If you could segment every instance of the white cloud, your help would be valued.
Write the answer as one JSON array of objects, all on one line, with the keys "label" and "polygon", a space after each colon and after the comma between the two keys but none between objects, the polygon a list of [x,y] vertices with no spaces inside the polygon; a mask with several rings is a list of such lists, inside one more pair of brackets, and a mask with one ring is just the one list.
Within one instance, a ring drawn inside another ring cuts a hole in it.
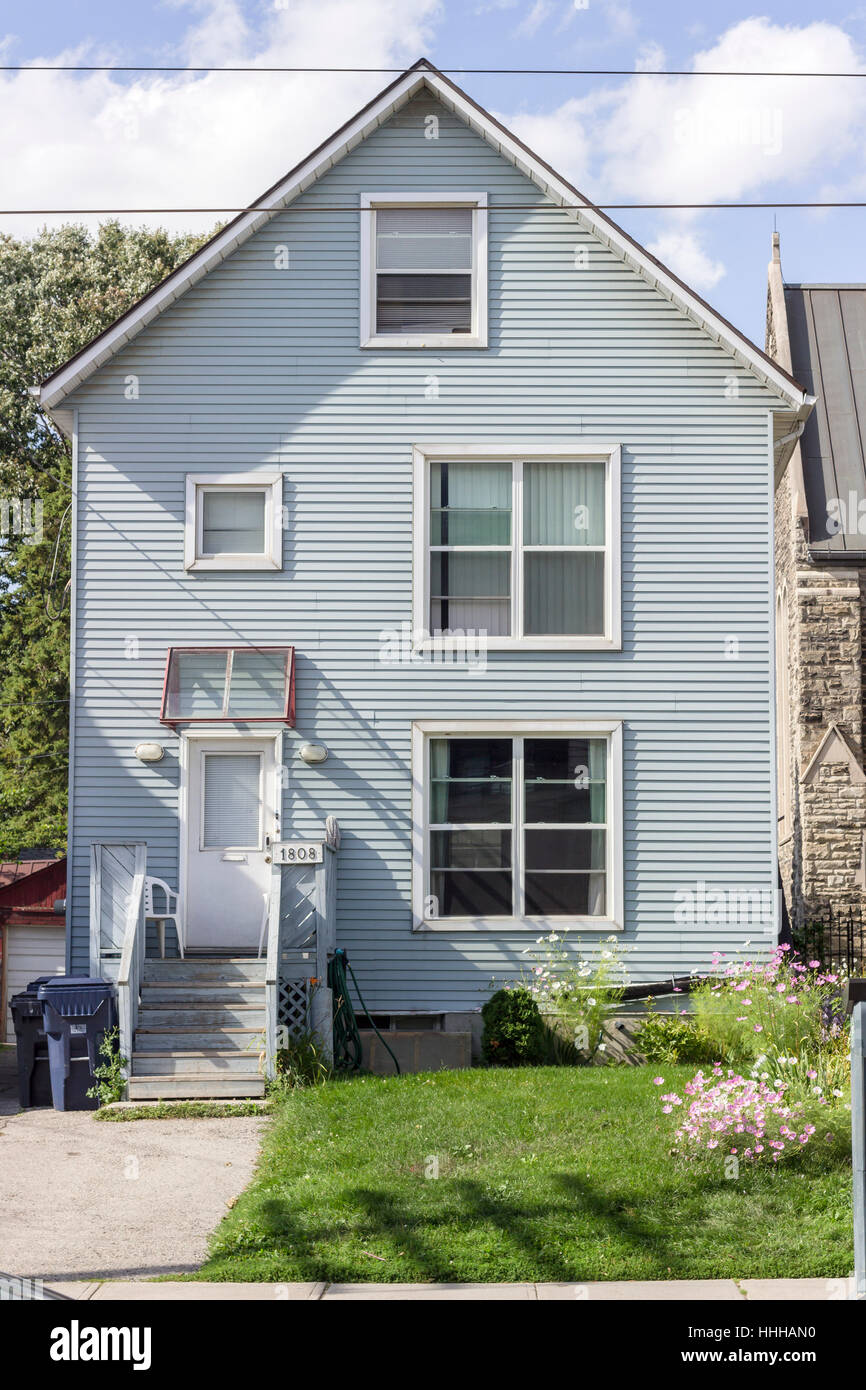
[{"label": "white cloud", "polygon": [[711,260],[701,247],[695,235],[689,232],[667,230],[647,246],[650,253],[676,273],[687,284],[697,290],[706,291],[713,289],[726,272],[723,262]]},{"label": "white cloud", "polygon": [[[502,117],[542,154],[556,149],[566,164],[585,166],[585,154],[590,156],[588,195],[597,200],[670,202],[736,200],[767,186],[783,188],[811,173],[825,176],[835,166],[850,176],[852,160],[861,168],[866,160],[862,137],[866,108],[866,83],[855,81],[720,77],[663,78],[648,76],[629,79],[546,113]],[[839,26],[818,22],[800,28],[778,26],[765,19],[750,19],[734,26],[713,47],[695,55],[696,70],[866,70],[849,36]],[[656,46],[642,52],[639,67],[663,67],[665,55]]]},{"label": "white cloud", "polygon": [[542,157],[559,173],[579,185],[582,177],[589,175],[596,152],[592,145],[595,122],[594,98],[572,98],[559,107],[554,116],[545,113],[509,115],[497,113],[497,118],[522,139],[526,145]]},{"label": "white cloud", "polygon": [[610,0],[604,7],[604,15],[613,34],[619,39],[632,38],[637,32],[639,25],[639,21],[629,3],[617,3],[617,0]]},{"label": "white cloud", "polygon": [[[545,112],[501,114],[499,118],[595,202],[689,203],[825,196],[834,188],[858,189],[866,186],[866,145],[861,137],[866,119],[866,81],[688,75],[672,78],[645,75],[606,86]],[[844,29],[825,22],[783,26],[764,19],[750,19],[734,25],[711,46],[694,55],[694,72],[767,71],[866,71],[856,47]],[[697,288],[713,288],[725,270],[702,249],[698,214],[669,217],[656,239],[653,252]],[[636,68],[664,68],[666,55],[655,44],[642,48]],[[615,220],[627,219],[627,213],[611,213]]]},{"label": "white cloud", "polygon": [[536,0],[532,7],[512,32],[514,37],[525,38],[532,37],[551,14],[553,7],[549,0]]},{"label": "white cloud", "polygon": [[[377,73],[142,75],[131,81],[111,73],[76,73],[0,74],[0,154],[4,205],[22,207],[151,207],[242,205],[259,195],[369,100],[389,79]],[[179,53],[164,60],[192,64],[402,67],[430,48],[440,0],[293,0],[288,9],[272,4],[253,30],[235,0],[179,0],[194,17]],[[83,44],[74,51],[42,55],[33,62],[106,62],[105,52]],[[182,216],[144,219],[177,229],[207,229],[217,218]],[[1,231],[30,235],[46,220],[2,218]]]},{"label": "white cloud", "polygon": [[[782,187],[857,155],[863,157],[860,135],[866,110],[866,89],[861,82],[786,78],[715,77],[647,78],[631,79],[607,117],[604,132],[605,156],[600,175],[606,188],[648,201],[711,201],[741,198],[759,188]],[[712,48],[695,55],[697,70],[865,70],[848,35],[832,24],[815,23],[799,28],[776,26],[762,18],[734,25]]]}]

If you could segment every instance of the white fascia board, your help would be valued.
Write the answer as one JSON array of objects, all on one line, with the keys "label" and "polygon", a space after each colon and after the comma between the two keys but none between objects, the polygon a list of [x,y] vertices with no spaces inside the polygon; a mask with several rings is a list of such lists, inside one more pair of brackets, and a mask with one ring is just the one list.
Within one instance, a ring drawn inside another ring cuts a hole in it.
[{"label": "white fascia board", "polygon": [[796,388],[738,332],[718,318],[712,310],[598,212],[579,193],[539,161],[440,74],[429,68],[413,68],[268,194],[257,201],[257,208],[231,223],[220,236],[191,259],[179,274],[169,279],[88,350],[78,356],[46,383],[40,394],[40,403],[50,411],[198,279],[285,207],[425,86],[560,207],[572,210],[585,227],[708,333],[764,384],[797,409],[810,408],[814,398]]}]

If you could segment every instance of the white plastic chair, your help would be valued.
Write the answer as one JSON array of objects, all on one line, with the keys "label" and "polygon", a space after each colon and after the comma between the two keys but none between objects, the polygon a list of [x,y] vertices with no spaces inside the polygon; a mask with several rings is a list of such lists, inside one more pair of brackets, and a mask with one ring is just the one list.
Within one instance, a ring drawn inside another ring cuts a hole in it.
[{"label": "white plastic chair", "polygon": [[[172,890],[165,881],[154,877],[146,877],[144,887],[144,919],[156,921],[161,959],[165,957],[165,923],[168,919],[174,922],[181,959],[184,955],[179,922],[179,901],[178,894]],[[156,887],[165,895],[165,910],[161,911],[154,908],[153,892]]]}]

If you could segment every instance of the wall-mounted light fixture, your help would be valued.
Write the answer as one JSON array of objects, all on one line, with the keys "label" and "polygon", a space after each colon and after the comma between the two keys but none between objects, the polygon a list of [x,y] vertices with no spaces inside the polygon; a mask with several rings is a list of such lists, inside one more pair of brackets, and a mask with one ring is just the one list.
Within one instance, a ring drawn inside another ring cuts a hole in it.
[{"label": "wall-mounted light fixture", "polygon": [[157,742],[141,742],[135,746],[134,752],[136,757],[143,763],[155,763],[160,761],[165,757],[165,751],[164,746]]},{"label": "wall-mounted light fixture", "polygon": [[299,755],[303,761],[309,765],[317,765],[325,762],[328,757],[328,749],[323,745],[308,743],[303,743],[299,749]]}]

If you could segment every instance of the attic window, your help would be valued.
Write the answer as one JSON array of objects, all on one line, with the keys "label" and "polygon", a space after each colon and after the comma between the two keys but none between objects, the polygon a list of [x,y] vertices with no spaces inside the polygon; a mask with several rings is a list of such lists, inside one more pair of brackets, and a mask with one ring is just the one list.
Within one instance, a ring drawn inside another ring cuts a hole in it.
[{"label": "attic window", "polygon": [[169,724],[195,722],[284,722],[290,726],[294,724],[294,647],[226,648],[197,647],[169,648],[166,665],[160,721]]},{"label": "attic window", "polygon": [[486,346],[486,195],[455,195],[433,200],[416,195],[365,195],[362,199],[362,273],[361,346],[410,347],[459,347]]}]

